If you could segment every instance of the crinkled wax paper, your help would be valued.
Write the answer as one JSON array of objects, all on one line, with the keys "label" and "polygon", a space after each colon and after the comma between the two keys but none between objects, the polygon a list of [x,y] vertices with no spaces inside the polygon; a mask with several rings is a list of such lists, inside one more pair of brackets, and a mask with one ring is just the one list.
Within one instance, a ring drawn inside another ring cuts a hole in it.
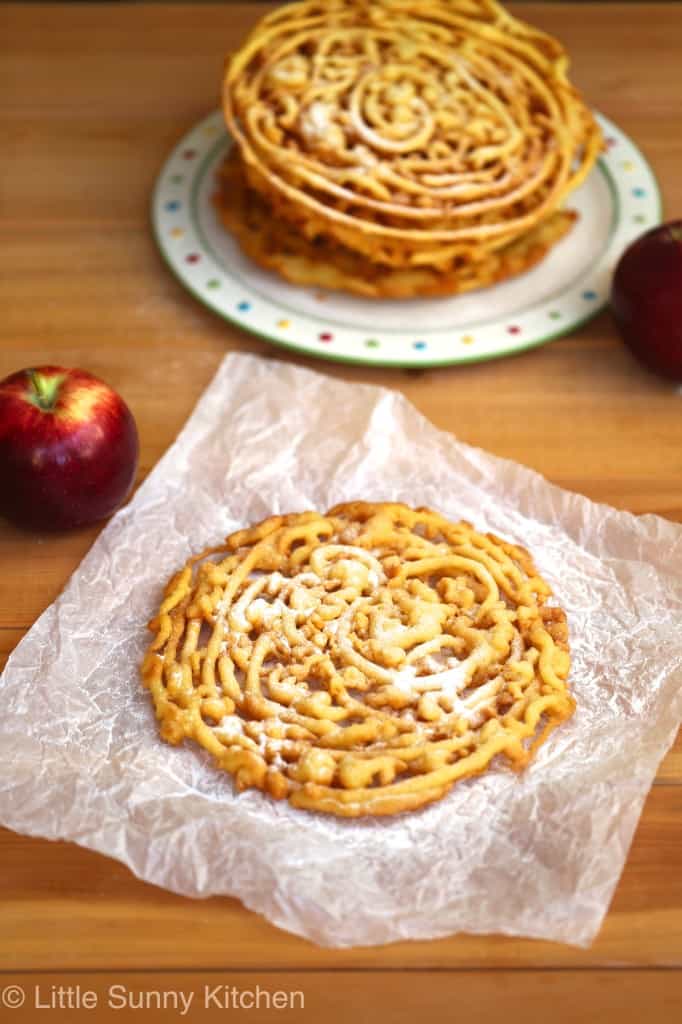
[{"label": "crinkled wax paper", "polygon": [[[18,832],[70,840],[118,859],[143,879],[187,896],[233,895],[280,927],[332,947],[436,937],[456,932],[498,932],[586,944],[596,935],[620,875],[644,799],[682,715],[682,528],[655,516],[635,517],[556,488],[531,470],[474,449],[437,430],[398,393],[340,381],[287,364],[245,355],[228,356],[177,440],[127,506],[108,524],[56,602],[43,614],[11,657],[0,683],[0,822]],[[159,739],[149,696],[139,682],[138,667],[148,640],[146,627],[168,577],[194,551],[267,514],[317,508],[357,498],[429,505],[451,518],[462,518],[528,546],[569,616],[576,715],[554,733],[520,777],[503,767],[457,784],[446,798],[420,811],[382,820],[346,820],[295,810],[254,790],[235,795],[230,778],[213,768],[207,755],[192,744],[172,749]]]}]

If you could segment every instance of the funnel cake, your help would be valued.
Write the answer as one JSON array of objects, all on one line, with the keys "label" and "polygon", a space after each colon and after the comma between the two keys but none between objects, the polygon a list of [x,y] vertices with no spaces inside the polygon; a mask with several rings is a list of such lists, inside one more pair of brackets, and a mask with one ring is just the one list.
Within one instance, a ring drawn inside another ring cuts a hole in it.
[{"label": "funnel cake", "polygon": [[499,754],[516,769],[523,768],[551,730],[573,714],[574,703],[565,686],[570,664],[565,612],[545,603],[552,593],[524,549],[423,508],[356,502],[334,507],[327,515],[311,512],[273,517],[228,537],[223,545],[197,554],[168,582],[163,603],[149,627],[155,633],[141,670],[152,695],[163,740],[175,745],[190,737],[212,754],[218,766],[233,775],[238,789],[256,787],[301,808],[344,816],[385,815],[413,809],[442,797],[457,780],[483,772]]},{"label": "funnel cake", "polygon": [[223,84],[223,107],[228,128],[236,141],[248,187],[268,205],[270,215],[310,242],[319,239],[362,257],[384,271],[420,269],[444,276],[440,291],[457,291],[458,274],[474,279],[479,266],[483,285],[492,254],[545,225],[589,172],[601,146],[601,131],[567,77],[568,56],[556,40],[516,19],[491,0],[312,0],[288,5],[263,18],[228,63]]},{"label": "funnel cake", "polygon": [[569,232],[576,218],[574,211],[558,210],[528,232],[500,248],[491,250],[484,259],[474,262],[464,257],[452,260],[448,270],[439,270],[429,266],[398,267],[383,266],[341,244],[320,236],[309,240],[297,230],[294,224],[272,216],[272,211],[260,194],[249,188],[237,153],[232,149],[220,168],[214,203],[223,225],[234,235],[243,251],[253,262],[266,269],[275,271],[291,283],[319,289],[340,290],[365,297],[399,299],[417,297],[454,295],[495,284],[528,270],[542,260],[551,247]]}]

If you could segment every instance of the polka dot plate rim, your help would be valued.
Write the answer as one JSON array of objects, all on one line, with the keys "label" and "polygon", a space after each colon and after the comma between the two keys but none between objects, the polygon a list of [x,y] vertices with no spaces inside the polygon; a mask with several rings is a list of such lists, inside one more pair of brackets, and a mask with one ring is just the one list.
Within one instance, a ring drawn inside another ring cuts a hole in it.
[{"label": "polka dot plate rim", "polygon": [[414,368],[472,363],[519,353],[573,332],[607,305],[611,275],[619,257],[630,242],[662,221],[661,193],[653,171],[638,147],[612,121],[597,113],[606,141],[605,151],[585,183],[566,204],[581,214],[574,228],[539,265],[516,279],[465,295],[437,299],[376,300],[298,287],[250,263],[218,220],[211,201],[216,170],[231,143],[220,111],[214,111],[193,127],[176,145],[159,173],[152,196],[152,231],[165,262],[193,296],[221,317],[270,342],[309,356],[342,362]]}]

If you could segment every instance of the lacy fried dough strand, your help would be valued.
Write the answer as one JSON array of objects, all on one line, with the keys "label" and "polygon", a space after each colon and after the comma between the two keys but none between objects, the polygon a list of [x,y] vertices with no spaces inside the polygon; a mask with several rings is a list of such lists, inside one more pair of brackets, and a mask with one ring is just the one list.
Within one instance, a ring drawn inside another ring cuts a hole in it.
[{"label": "lacy fried dough strand", "polygon": [[546,603],[552,593],[525,550],[490,534],[479,534],[466,522],[452,523],[427,508],[356,502],[333,507],[326,515],[310,512],[272,517],[193,557],[169,582],[159,611],[149,624],[154,636],[142,665],[142,678],[152,694],[162,738],[173,745],[191,738],[211,753],[219,767],[233,775],[238,790],[254,786],[299,808],[346,816],[394,814],[440,799],[457,780],[484,772],[499,754],[515,769],[521,769],[552,730],[574,712],[566,684],[570,663],[565,613]]},{"label": "lacy fried dough strand", "polygon": [[592,166],[602,144],[600,129],[567,77],[568,56],[557,41],[511,16],[498,3],[478,0],[313,0],[286,6],[261,20],[227,66],[222,89],[226,122],[237,144],[249,187],[262,196],[278,218],[294,225],[307,240],[326,239],[382,265],[403,269],[421,266],[444,270],[464,254],[473,262],[525,235],[557,212],[567,195],[581,183]]},{"label": "lacy fried dough strand", "polygon": [[542,260],[550,248],[569,232],[577,216],[572,211],[558,210],[525,234],[501,247],[472,254],[465,246],[458,255],[451,255],[445,266],[439,258],[439,268],[419,265],[403,268],[382,265],[333,241],[320,237],[311,241],[292,224],[273,215],[273,211],[258,193],[247,187],[239,155],[233,150],[222,164],[219,177],[219,189],[214,198],[214,204],[225,227],[230,230],[246,255],[261,267],[275,271],[294,284],[328,290],[341,290],[371,298],[403,298],[454,295],[495,284],[525,272]]}]

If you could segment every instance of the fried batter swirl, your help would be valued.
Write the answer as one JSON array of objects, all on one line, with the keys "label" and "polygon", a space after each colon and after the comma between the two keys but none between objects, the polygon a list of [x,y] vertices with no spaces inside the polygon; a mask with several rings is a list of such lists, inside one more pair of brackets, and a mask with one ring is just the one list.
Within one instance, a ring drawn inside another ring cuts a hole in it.
[{"label": "fried batter swirl", "polygon": [[601,145],[600,129],[567,78],[568,57],[557,41],[513,17],[491,0],[311,0],[287,5],[262,19],[227,65],[223,91],[225,118],[240,151],[249,185],[266,198],[276,215],[297,226],[305,237],[330,239],[388,268],[428,267],[446,271],[463,258],[475,263],[528,232],[558,210],[566,196],[579,185],[592,166]]},{"label": "fried batter swirl", "polygon": [[485,771],[495,755],[503,755],[515,770],[523,767],[551,730],[573,714],[574,704],[565,687],[569,668],[566,619],[562,609],[545,605],[550,592],[525,550],[489,534],[478,534],[467,522],[452,523],[426,508],[356,502],[335,507],[327,515],[311,512],[273,517],[227,538],[224,545],[195,555],[169,582],[161,608],[149,625],[155,635],[143,663],[142,676],[153,697],[162,738],[174,745],[189,737],[211,752],[218,766],[233,775],[238,789],[257,787],[298,807],[344,816],[385,815],[413,809],[442,797],[457,780]]}]

